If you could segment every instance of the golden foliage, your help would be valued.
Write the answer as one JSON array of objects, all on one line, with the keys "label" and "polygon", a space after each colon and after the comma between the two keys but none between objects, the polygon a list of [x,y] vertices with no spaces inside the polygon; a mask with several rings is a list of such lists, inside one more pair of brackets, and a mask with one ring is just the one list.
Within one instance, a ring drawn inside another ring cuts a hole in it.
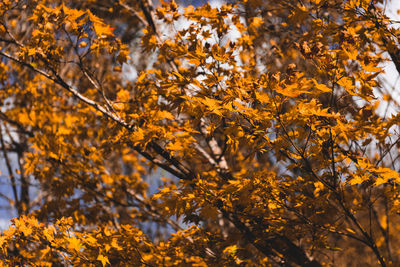
[{"label": "golden foliage", "polygon": [[11,192],[0,196],[18,215],[0,237],[0,256],[3,265],[51,266],[56,265],[95,266],[317,266],[396,266],[400,264],[398,239],[400,203],[399,184],[399,114],[388,114],[399,107],[391,88],[381,79],[384,63],[390,60],[400,69],[399,31],[383,13],[381,1],[351,0],[269,1],[243,0],[214,7],[209,4],[184,7],[172,1],[161,1],[160,6],[152,6],[150,1],[98,1],[2,0],[0,4],[0,90],[1,112],[0,145],[8,173],[3,178]]}]

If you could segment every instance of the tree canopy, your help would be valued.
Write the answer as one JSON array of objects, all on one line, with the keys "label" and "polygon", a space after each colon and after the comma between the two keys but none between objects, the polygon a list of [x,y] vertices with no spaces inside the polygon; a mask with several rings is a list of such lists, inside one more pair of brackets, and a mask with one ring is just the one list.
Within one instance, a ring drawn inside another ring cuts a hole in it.
[{"label": "tree canopy", "polygon": [[384,80],[385,64],[392,61],[400,73],[399,29],[385,14],[386,2],[382,0],[238,0],[216,5],[204,2],[195,6],[166,1],[154,4],[149,0],[0,0],[0,151],[6,171],[1,178],[0,195],[2,208],[13,210],[15,216],[10,227],[0,234],[0,265],[9,266],[362,266],[400,266],[400,177],[398,172],[400,153],[399,104],[394,87]]}]

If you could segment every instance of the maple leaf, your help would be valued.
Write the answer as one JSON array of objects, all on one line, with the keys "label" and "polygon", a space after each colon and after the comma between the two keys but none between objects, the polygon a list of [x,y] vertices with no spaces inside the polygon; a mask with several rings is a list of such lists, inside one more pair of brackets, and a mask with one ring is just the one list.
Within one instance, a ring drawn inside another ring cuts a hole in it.
[{"label": "maple leaf", "polygon": [[102,264],[102,266],[105,266],[106,264],[110,264],[108,257],[103,255],[99,254],[97,258],[97,260],[99,260]]},{"label": "maple leaf", "polygon": [[82,243],[81,242],[78,238],[74,237],[73,237],[69,239],[68,240],[68,248],[75,251],[80,251],[82,247]]}]

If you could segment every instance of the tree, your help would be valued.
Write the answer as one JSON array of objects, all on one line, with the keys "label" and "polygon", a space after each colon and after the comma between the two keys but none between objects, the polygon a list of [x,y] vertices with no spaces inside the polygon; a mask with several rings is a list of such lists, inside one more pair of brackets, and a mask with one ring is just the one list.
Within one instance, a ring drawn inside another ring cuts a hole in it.
[{"label": "tree", "polygon": [[4,163],[8,171],[2,182],[10,189],[0,196],[16,213],[11,226],[0,235],[1,258],[4,265],[175,266],[396,266],[400,264],[398,234],[400,226],[399,165],[399,106],[392,89],[381,77],[384,62],[392,61],[400,73],[399,31],[384,14],[385,2],[377,0],[296,0],[280,1],[239,0],[214,7],[207,3],[196,7],[179,5],[172,1],[153,5],[150,1],[108,0],[74,1],[38,0],[1,0],[0,5],[0,97],[2,105],[0,113],[0,142]]}]

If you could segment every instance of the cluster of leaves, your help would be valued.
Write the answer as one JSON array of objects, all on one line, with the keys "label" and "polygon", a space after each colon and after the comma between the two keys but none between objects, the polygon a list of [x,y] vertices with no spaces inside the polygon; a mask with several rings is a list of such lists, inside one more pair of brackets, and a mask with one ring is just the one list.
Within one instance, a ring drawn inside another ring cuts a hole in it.
[{"label": "cluster of leaves", "polygon": [[[0,92],[0,143],[7,174],[2,178],[11,191],[0,196],[17,213],[11,227],[0,235],[0,257],[5,265],[32,265],[229,266],[262,265],[281,266],[332,266],[398,265],[400,246],[396,232],[400,229],[399,158],[400,138],[398,128],[400,115],[389,115],[399,107],[387,82],[380,79],[384,63],[391,60],[400,72],[399,32],[384,14],[382,1],[360,0],[312,0],[302,1],[244,0],[213,7],[209,4],[182,7],[172,0],[153,7],[150,1],[92,1],[2,0],[0,4]],[[138,74],[129,76],[129,70]]]}]

